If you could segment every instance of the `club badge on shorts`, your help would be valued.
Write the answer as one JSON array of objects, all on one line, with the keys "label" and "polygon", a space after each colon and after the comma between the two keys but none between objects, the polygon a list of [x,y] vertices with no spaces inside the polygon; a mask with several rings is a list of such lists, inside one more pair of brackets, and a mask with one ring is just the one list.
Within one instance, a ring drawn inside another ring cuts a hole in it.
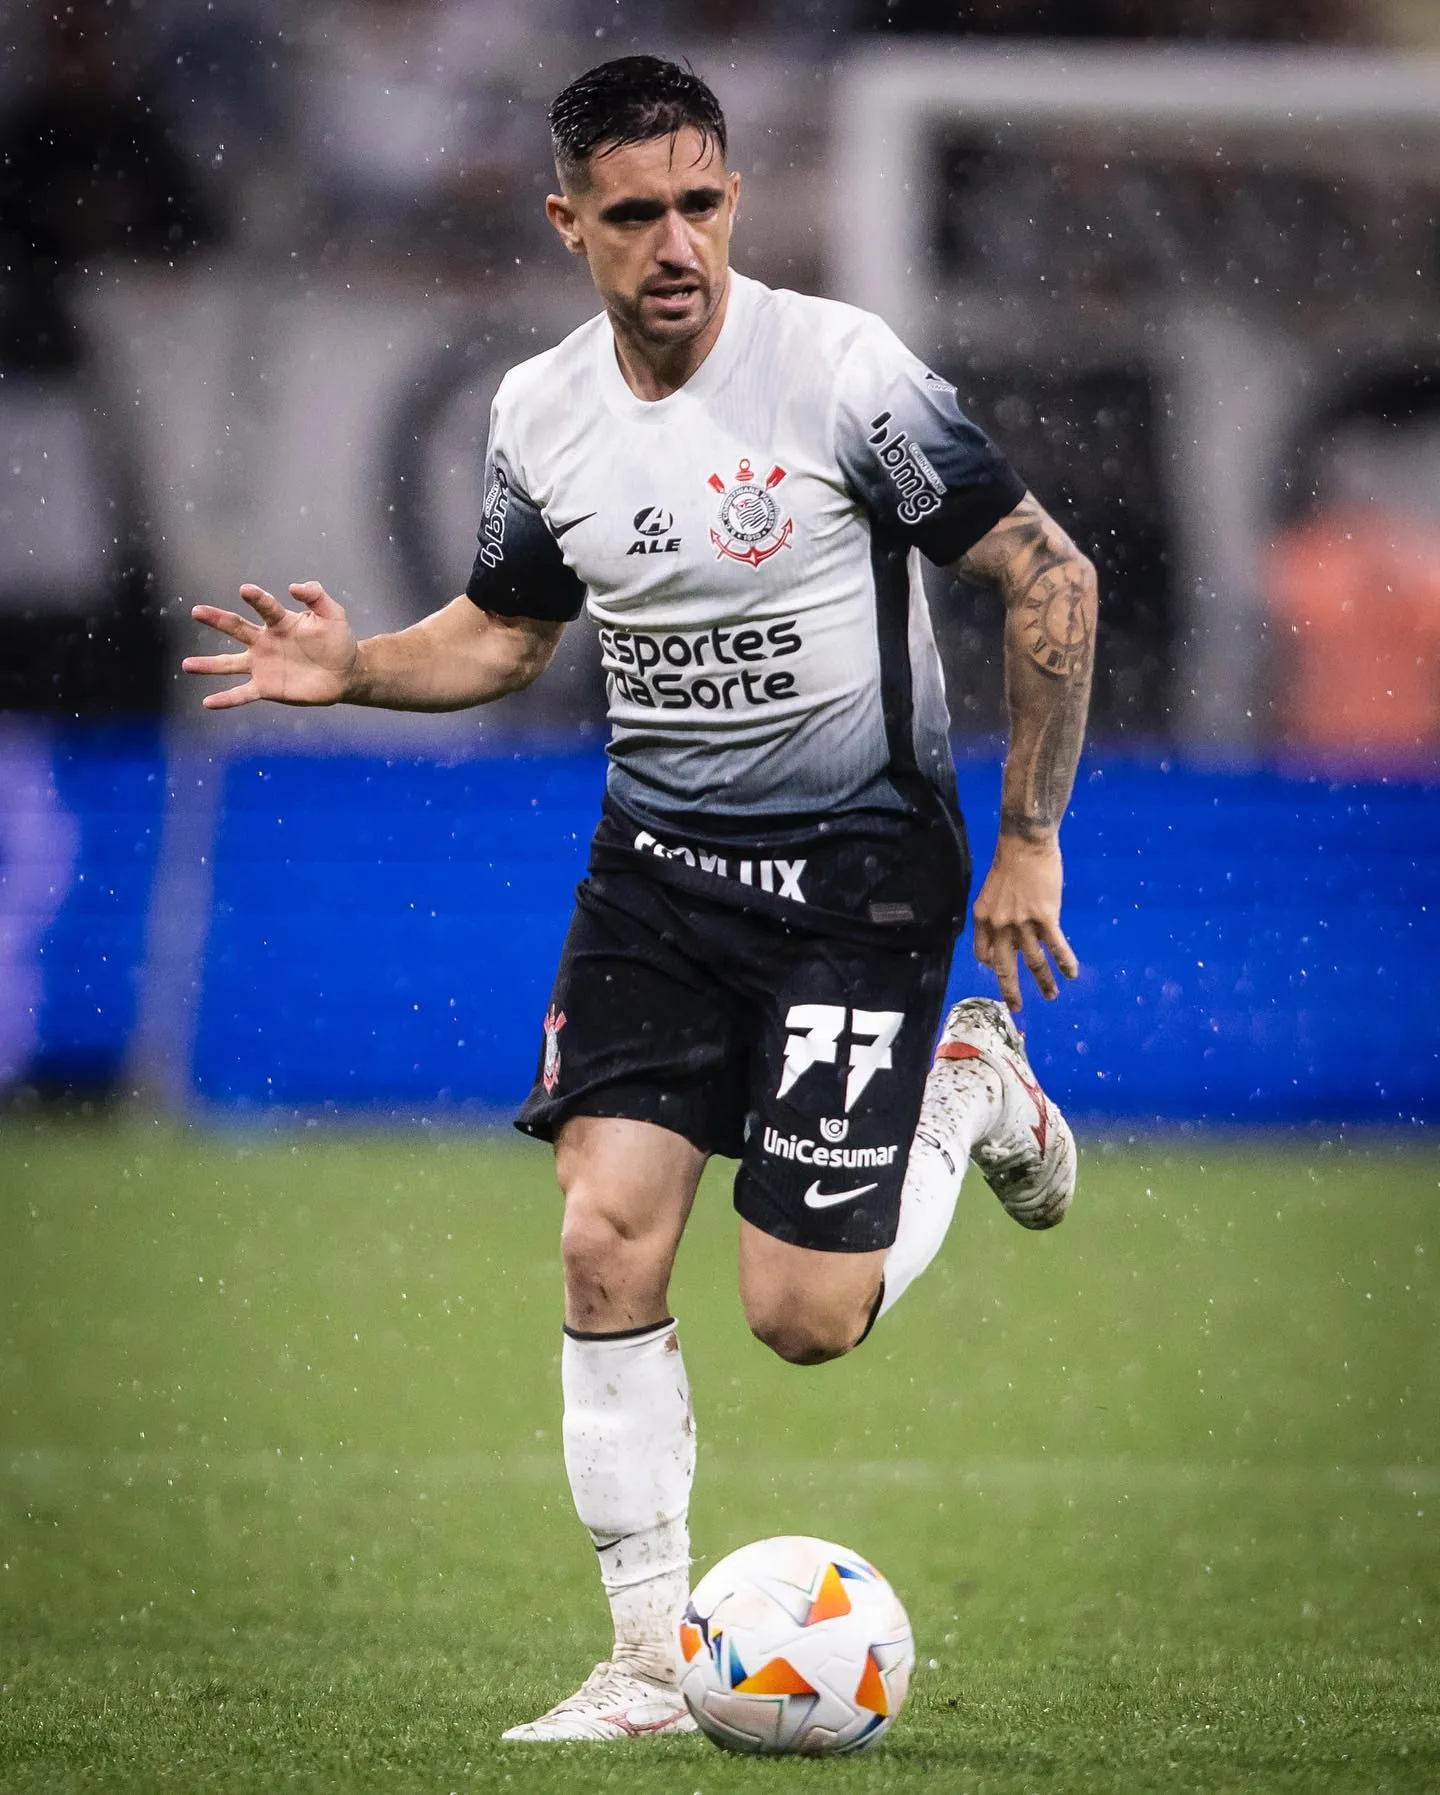
[{"label": "club badge on shorts", "polygon": [[794,527],[792,517],[781,518],[773,492],[786,477],[786,471],[776,463],[762,482],[757,477],[748,458],[741,457],[733,483],[728,485],[714,472],[707,483],[721,496],[717,527],[711,526],[709,536],[718,556],[736,560],[757,568],[789,543]]},{"label": "club badge on shorts", "polygon": [[547,1094],[553,1093],[559,1077],[561,1062],[559,1035],[566,1022],[566,1017],[563,1011],[558,1012],[552,1004],[547,1011],[543,1024],[545,1041],[542,1074],[542,1084]]}]

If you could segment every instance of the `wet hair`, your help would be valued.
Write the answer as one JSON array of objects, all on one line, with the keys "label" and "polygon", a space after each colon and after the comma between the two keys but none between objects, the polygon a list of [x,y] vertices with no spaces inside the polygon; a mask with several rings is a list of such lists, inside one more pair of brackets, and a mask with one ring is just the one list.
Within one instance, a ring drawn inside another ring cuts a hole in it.
[{"label": "wet hair", "polygon": [[717,146],[723,158],[727,147],[726,119],[713,92],[691,69],[649,55],[633,55],[607,61],[581,74],[555,98],[548,115],[557,170],[567,187],[583,188],[588,183],[588,161],[598,152],[670,136],[689,126],[698,132],[704,144]]}]

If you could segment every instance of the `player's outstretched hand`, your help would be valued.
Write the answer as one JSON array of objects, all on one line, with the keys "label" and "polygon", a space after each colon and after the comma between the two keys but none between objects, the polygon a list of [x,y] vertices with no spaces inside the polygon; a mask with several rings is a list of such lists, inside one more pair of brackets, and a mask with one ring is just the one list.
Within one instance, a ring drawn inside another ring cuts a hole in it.
[{"label": "player's outstretched hand", "polygon": [[994,970],[1005,1004],[1014,1013],[1022,1004],[1018,961],[1023,959],[1043,996],[1053,1000],[1059,992],[1056,969],[1068,980],[1078,976],[1078,962],[1059,925],[1063,872],[1058,841],[1053,838],[1034,841],[1017,836],[1001,835],[990,871],[973,908],[973,941],[976,960]]},{"label": "player's outstretched hand", "polygon": [[239,595],[261,620],[259,624],[243,616],[205,604],[192,607],[194,620],[219,630],[240,644],[240,652],[185,658],[181,666],[186,673],[208,676],[249,676],[243,685],[207,694],[202,702],[209,709],[231,708],[263,699],[290,705],[330,705],[345,698],[359,648],[342,606],[314,580],[290,585],[288,594],[305,608],[291,612],[274,595],[251,583],[240,586]]}]

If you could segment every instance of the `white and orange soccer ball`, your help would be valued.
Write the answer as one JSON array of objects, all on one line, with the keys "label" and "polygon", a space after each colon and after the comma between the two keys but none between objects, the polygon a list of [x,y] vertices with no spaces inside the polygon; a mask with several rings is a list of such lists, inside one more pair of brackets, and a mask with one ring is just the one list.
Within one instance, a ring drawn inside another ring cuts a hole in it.
[{"label": "white and orange soccer ball", "polygon": [[890,1726],[904,1702],[914,1661],[913,1637],[905,1610],[886,1579],[862,1557],[844,1547],[804,1536],[784,1536],[751,1543],[726,1557],[701,1578],[677,1624],[677,1669],[684,1698],[699,1727],[718,1745],[741,1752],[822,1754],[853,1751],[873,1744]]}]

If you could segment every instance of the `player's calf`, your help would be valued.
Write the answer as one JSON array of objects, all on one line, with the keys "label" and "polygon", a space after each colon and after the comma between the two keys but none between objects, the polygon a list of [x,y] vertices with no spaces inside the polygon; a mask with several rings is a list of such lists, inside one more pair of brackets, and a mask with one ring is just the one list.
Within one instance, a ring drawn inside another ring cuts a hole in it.
[{"label": "player's calf", "polygon": [[857,1345],[867,1332],[878,1296],[884,1252],[846,1253],[819,1251],[776,1240],[748,1222],[741,1221],[740,1288],[747,1321],[754,1335],[785,1361],[799,1365],[820,1364],[845,1355]]},{"label": "player's calf", "polygon": [[866,1330],[869,1315],[826,1317],[803,1316],[781,1310],[747,1316],[753,1334],[782,1359],[795,1365],[817,1365],[844,1356],[857,1344]]}]

